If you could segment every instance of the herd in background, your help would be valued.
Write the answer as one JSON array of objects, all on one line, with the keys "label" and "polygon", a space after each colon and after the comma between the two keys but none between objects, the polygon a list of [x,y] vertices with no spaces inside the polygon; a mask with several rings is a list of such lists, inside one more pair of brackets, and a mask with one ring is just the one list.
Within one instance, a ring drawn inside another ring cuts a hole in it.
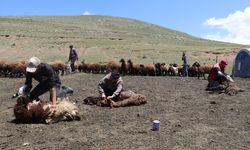
[{"label": "herd in background", "polygon": [[[87,63],[83,61],[79,63],[75,64],[76,72],[80,72],[98,74],[105,74],[113,70],[118,70],[121,75],[142,76],[182,76],[182,71],[183,67],[182,65],[174,64],[159,63],[151,64],[134,64],[131,60],[125,61],[123,58],[119,61],[112,61],[105,63]],[[0,61],[0,77],[9,77],[11,78],[24,77],[26,72],[26,67],[27,61]],[[205,79],[205,74],[209,74],[210,70],[211,70],[212,66],[207,64],[201,65],[197,62],[192,65],[188,65],[188,75],[191,77],[204,77]],[[66,75],[71,73],[70,64],[64,62],[59,60],[47,63],[50,64],[58,75]]]}]

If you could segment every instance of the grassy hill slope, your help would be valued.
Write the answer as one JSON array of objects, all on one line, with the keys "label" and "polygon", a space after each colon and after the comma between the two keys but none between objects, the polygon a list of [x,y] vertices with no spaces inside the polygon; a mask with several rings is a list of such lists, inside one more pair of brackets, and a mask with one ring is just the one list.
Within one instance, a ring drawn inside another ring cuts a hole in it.
[{"label": "grassy hill slope", "polygon": [[16,59],[21,60],[25,59],[25,60],[34,55],[39,57],[45,61],[51,61],[56,59],[67,60],[69,50],[68,46],[73,43],[79,54],[80,60],[85,60],[89,62],[106,62],[112,60],[119,60],[120,58],[131,59],[135,62],[140,63],[148,63],[161,62],[172,63],[174,62],[181,63],[180,59],[182,51],[186,50],[191,62],[198,61],[206,63],[210,63],[215,60],[215,56],[223,57],[227,57],[231,58],[239,49],[247,46],[234,44],[219,42],[197,38],[184,33],[136,20],[125,18],[102,16],[94,16],[54,16],[38,17],[0,17],[0,59],[7,59],[12,60]]}]

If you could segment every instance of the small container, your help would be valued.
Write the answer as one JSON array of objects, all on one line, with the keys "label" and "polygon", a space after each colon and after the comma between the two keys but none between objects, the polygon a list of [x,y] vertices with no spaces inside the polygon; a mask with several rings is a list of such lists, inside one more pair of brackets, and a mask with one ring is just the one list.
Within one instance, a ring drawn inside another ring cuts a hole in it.
[{"label": "small container", "polygon": [[158,120],[154,120],[153,122],[153,126],[152,130],[154,131],[158,131],[160,128],[160,121]]}]

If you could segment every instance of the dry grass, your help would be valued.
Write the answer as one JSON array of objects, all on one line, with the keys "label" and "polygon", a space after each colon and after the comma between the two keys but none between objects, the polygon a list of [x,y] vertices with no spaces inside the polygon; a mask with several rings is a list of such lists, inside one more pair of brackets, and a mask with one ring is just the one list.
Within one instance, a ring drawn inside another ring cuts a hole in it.
[{"label": "dry grass", "polygon": [[126,60],[130,59],[136,63],[153,63],[157,62],[174,63],[180,64],[182,51],[186,51],[191,65],[196,61],[211,64],[215,62],[216,57],[221,58],[227,58],[231,62],[237,51],[243,47],[248,46],[212,41],[193,37],[187,34],[140,21],[124,18],[100,16],[62,16],[54,17],[0,17],[0,60],[26,60],[32,56],[38,56],[44,61],[51,61],[58,60],[67,61],[69,50],[68,45],[73,44],[79,54],[79,59],[88,62],[106,62],[112,60],[119,60],[123,58]]}]

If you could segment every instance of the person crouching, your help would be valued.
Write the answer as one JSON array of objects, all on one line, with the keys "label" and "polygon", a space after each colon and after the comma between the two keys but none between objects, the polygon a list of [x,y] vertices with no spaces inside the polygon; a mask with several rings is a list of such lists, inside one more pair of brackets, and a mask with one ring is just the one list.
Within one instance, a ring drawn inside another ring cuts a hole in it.
[{"label": "person crouching", "polygon": [[[33,57],[29,59],[26,69],[26,79],[24,85],[25,86],[22,86],[23,93],[22,94],[28,97],[30,101],[35,100],[39,100],[39,96],[47,92],[48,90],[50,93],[50,100],[52,104],[52,105],[56,105],[57,97],[57,92],[61,85],[61,82],[59,76],[57,75],[56,74],[53,69],[50,65],[46,63],[42,63],[39,58],[35,57]],[[32,89],[32,80],[33,78],[37,81],[39,82],[37,86],[36,87]]]},{"label": "person crouching", "polygon": [[147,102],[145,96],[140,94],[136,94],[132,91],[131,90],[125,91],[123,87],[123,81],[118,71],[114,70],[108,74],[99,81],[98,88],[101,100],[100,103],[101,106],[109,105],[112,107],[121,107],[131,105],[137,105],[144,104]]}]

